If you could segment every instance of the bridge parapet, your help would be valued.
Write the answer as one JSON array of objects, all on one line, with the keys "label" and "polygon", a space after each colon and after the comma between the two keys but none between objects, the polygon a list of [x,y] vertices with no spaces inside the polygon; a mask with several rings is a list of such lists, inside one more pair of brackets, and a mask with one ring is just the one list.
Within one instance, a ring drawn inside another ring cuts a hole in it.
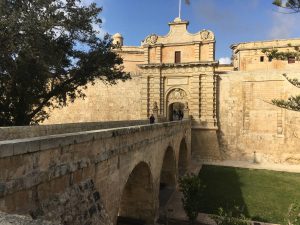
[{"label": "bridge parapet", "polygon": [[16,139],[20,139],[51,135],[67,133],[71,133],[85,131],[94,130],[107,129],[121,127],[127,127],[131,126],[144,125],[148,123],[148,120],[133,120],[129,121],[113,121],[97,122],[75,123],[60,124],[48,125],[24,126],[10,127],[0,127],[0,141]]},{"label": "bridge parapet", "polygon": [[0,141],[0,210],[13,213],[18,212],[27,213],[42,202],[47,201],[54,195],[65,192],[76,184],[83,182],[87,179],[92,179],[95,184],[95,189],[99,192],[110,219],[115,222],[123,189],[131,172],[137,164],[144,162],[146,166],[149,166],[155,193],[151,195],[156,196],[159,191],[160,176],[165,153],[167,149],[172,150],[176,164],[174,168],[178,167],[179,150],[183,142],[186,146],[187,158],[190,159],[191,132],[191,123],[189,119],[181,121],[133,126],[100,130],[93,130],[20,139]]}]

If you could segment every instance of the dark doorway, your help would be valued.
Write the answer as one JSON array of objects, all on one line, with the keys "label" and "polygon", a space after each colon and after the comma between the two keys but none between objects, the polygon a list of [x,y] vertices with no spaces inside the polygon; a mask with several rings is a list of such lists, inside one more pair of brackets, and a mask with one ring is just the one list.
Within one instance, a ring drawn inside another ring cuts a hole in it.
[{"label": "dark doorway", "polygon": [[169,119],[170,121],[174,121],[183,119],[184,115],[184,110],[185,106],[184,104],[179,102],[176,102],[169,105]]}]

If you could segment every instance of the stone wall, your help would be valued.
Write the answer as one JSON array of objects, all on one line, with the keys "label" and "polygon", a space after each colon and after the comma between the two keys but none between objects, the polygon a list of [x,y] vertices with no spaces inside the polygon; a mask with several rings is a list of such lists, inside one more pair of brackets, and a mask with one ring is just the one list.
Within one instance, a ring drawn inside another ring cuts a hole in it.
[{"label": "stone wall", "polygon": [[106,85],[101,82],[96,82],[95,86],[89,86],[85,92],[86,94],[85,99],[76,99],[74,103],[68,103],[68,106],[61,109],[56,109],[50,113],[50,118],[43,123],[46,124],[71,123],[105,121],[130,120],[137,120],[141,118],[140,112],[141,102],[141,97],[140,76],[132,76],[132,79],[125,82],[120,82],[116,85]]},{"label": "stone wall", "polygon": [[295,47],[298,48],[300,47],[300,41],[299,37],[294,39],[287,39],[263,41],[250,42],[234,44],[231,47],[233,51],[233,64],[235,69],[241,71],[258,71],[263,70],[286,69],[300,69],[300,64],[299,60],[294,63],[289,64],[287,60],[284,61],[280,60],[274,60],[276,59],[269,60],[266,54],[261,51],[264,49],[276,49],[281,52],[295,52]]},{"label": "stone wall", "polygon": [[[124,189],[133,172],[137,166],[142,164],[149,176],[143,183],[151,186],[142,187],[150,193],[146,196],[151,196],[151,203],[143,201],[144,197],[135,192],[134,200],[122,202],[123,207],[134,207],[137,212],[147,203],[148,212],[140,212],[141,216],[153,224],[154,216],[158,214],[159,203],[158,199],[162,166],[165,162],[164,156],[167,150],[171,151],[174,159],[173,164],[176,169],[172,175],[177,181],[179,165],[189,165],[191,154],[191,124],[189,120],[181,121],[150,125],[143,125],[131,127],[89,131],[23,139],[4,141],[0,142],[0,210],[10,213],[27,214],[34,211],[33,215],[39,215],[39,211],[48,218],[61,214],[63,210],[70,209],[70,215],[64,219],[65,225],[72,225],[81,218],[72,215],[76,212],[83,216],[88,211],[88,219],[92,221],[91,225],[98,225],[91,216],[98,213],[107,212],[109,220],[115,223],[117,218]],[[80,206],[82,211],[76,211],[76,208],[68,208],[68,201],[76,202],[76,207]],[[86,180],[94,180],[93,184],[86,188],[86,192],[78,190],[85,186]],[[98,208],[98,203],[95,198],[100,197],[103,207]],[[182,155],[185,155],[184,163],[180,163]],[[94,199],[88,201],[89,197]],[[181,148],[184,142],[185,147]]]},{"label": "stone wall", "polygon": [[0,127],[0,141],[7,140],[36,137],[52,135],[58,134],[69,133],[80,132],[85,131],[105,129],[109,129],[119,127],[126,127],[146,124],[150,122],[147,120],[133,120],[129,121],[114,121],[98,122],[76,123],[68,123],[62,124],[46,125],[28,126],[6,127]]},{"label": "stone wall", "polygon": [[47,199],[43,199],[42,201],[38,201],[34,209],[31,210],[31,215],[35,218],[43,219],[49,221],[58,222],[62,224],[83,225],[113,225],[109,218],[102,203],[100,194],[95,188],[93,179],[88,179],[72,186],[68,188],[62,193],[58,193],[51,196]]},{"label": "stone wall", "polygon": [[300,113],[282,109],[270,104],[272,99],[276,98],[281,99],[286,99],[290,96],[300,94],[300,90],[288,82],[281,74],[285,73],[290,77],[300,78],[300,73],[296,71],[282,71],[275,70],[271,71],[247,72],[230,72],[220,75],[219,84],[219,106],[218,110],[219,118],[219,142],[222,153],[224,159],[235,160],[254,160],[264,162],[289,163],[300,163]]},{"label": "stone wall", "polygon": [[62,225],[61,223],[57,222],[44,221],[40,219],[33,219],[29,216],[19,215],[9,214],[1,212],[0,213],[0,224],[3,225]]}]

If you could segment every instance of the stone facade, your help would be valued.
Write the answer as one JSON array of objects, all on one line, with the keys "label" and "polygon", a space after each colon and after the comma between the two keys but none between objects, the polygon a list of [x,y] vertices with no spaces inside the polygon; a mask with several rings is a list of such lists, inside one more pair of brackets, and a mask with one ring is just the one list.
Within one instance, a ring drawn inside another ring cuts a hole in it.
[{"label": "stone facade", "polygon": [[[286,132],[290,133],[289,125],[296,115],[294,127],[298,124],[297,113],[281,109],[263,101],[271,102],[272,98],[281,98],[285,99],[292,95],[298,94],[299,90],[287,82],[281,74],[285,73],[291,77],[300,78],[298,72],[300,65],[299,61],[290,64],[286,61],[275,60],[269,61],[266,55],[262,53],[263,49],[277,49],[281,51],[294,51],[296,46],[300,46],[300,39],[279,40],[241,43],[232,45],[233,55],[233,65],[219,65],[215,60],[215,35],[207,29],[191,35],[187,30],[189,23],[178,18],[169,24],[170,30],[166,36],[149,35],[142,41],[141,46],[124,46],[122,35],[116,33],[114,42],[119,44],[118,53],[124,60],[125,69],[132,74],[133,79],[113,86],[107,87],[100,83],[89,87],[86,100],[78,100],[66,108],[53,112],[47,123],[57,123],[85,121],[147,119],[152,113],[160,121],[173,120],[173,106],[180,107],[186,118],[192,117],[192,146],[193,158],[201,160],[231,159],[238,160],[252,160],[255,151],[258,156],[267,161],[282,163],[298,163],[298,139]],[[285,148],[288,153],[283,153],[279,150],[271,150],[270,146],[275,149]]]},{"label": "stone facade", "polygon": [[[187,29],[189,22],[176,18],[173,22],[169,23],[170,29],[169,33],[165,36],[159,36],[155,34],[151,34],[142,41],[141,46],[136,47],[132,46],[123,46],[123,37],[119,34],[114,35],[114,42],[120,46],[116,51],[124,60],[124,66],[126,71],[131,73],[133,79],[124,83],[120,83],[115,86],[104,87],[102,83],[97,83],[87,89],[87,97],[83,100],[79,100],[65,108],[52,112],[50,118],[46,123],[82,122],[84,121],[117,120],[147,119],[151,114],[155,114],[157,121],[173,120],[174,105],[180,105],[185,118],[192,118],[194,134],[193,137],[193,148],[199,149],[197,138],[203,134],[213,140],[216,140],[217,121],[216,108],[216,85],[217,77],[215,73],[215,69],[218,63],[215,60],[215,38],[214,33],[208,30],[203,30],[194,34],[189,33]],[[215,152],[216,158],[218,151],[208,145],[210,151]],[[178,61],[174,58],[179,54]]]},{"label": "stone facade", "polygon": [[294,63],[289,64],[287,60],[283,61],[284,60],[277,60],[275,59],[269,60],[265,53],[262,52],[263,49],[277,49],[281,52],[291,52],[295,51],[295,47],[300,47],[300,38],[296,39],[276,40],[251,42],[234,44],[231,47],[233,53],[233,57],[232,55],[234,69],[240,71],[249,71],[270,70],[274,70],[280,69],[278,70],[300,69],[300,63],[298,60]]},{"label": "stone facade", "polygon": [[255,161],[263,163],[268,162],[300,164],[300,153],[299,149],[300,143],[300,113],[282,109],[271,104],[271,99],[286,99],[290,96],[299,94],[299,89],[288,82],[282,74],[285,73],[291,78],[296,78],[300,79],[300,74],[297,70],[288,72],[277,70],[267,71],[245,72],[229,72],[224,74],[220,74],[219,87],[219,134],[220,148],[224,159]]}]

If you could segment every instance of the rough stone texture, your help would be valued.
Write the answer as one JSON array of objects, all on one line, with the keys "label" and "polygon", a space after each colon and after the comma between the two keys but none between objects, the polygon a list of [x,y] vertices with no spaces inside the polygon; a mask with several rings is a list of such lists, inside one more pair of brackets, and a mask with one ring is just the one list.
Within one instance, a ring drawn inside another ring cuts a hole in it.
[{"label": "rough stone texture", "polygon": [[112,224],[107,214],[101,201],[101,197],[99,192],[95,190],[94,184],[93,180],[90,179],[74,185],[67,189],[61,194],[55,194],[48,199],[44,199],[38,203],[35,209],[31,212],[35,217],[42,218],[49,221],[59,221],[65,225],[86,225],[90,224],[97,225],[112,225]]},{"label": "rough stone texture", "polygon": [[262,162],[267,161],[281,163],[300,164],[300,113],[282,109],[270,104],[271,100],[275,98],[284,99],[292,95],[299,94],[299,89],[290,84],[281,74],[285,73],[292,78],[300,78],[300,73],[297,71],[291,71],[265,70],[267,71],[247,72],[230,72],[226,74],[220,75],[219,108],[219,136],[221,150],[225,159],[236,160],[246,160]]},{"label": "rough stone texture", "polygon": [[109,129],[117,127],[126,127],[146,124],[150,122],[147,120],[134,120],[130,121],[112,121],[100,122],[78,123],[70,123],[50,125],[30,126],[6,127],[0,127],[0,141],[6,140],[21,139],[28,138],[45,136],[59,134],[79,132],[83,131],[96,130],[105,129]]},{"label": "rough stone texture", "polygon": [[85,92],[87,96],[83,99],[76,99],[74,103],[69,103],[68,106],[61,109],[57,109],[51,112],[50,113],[50,117],[44,124],[70,123],[106,121],[129,120],[137,120],[141,118],[140,113],[140,106],[141,102],[140,91],[140,77],[134,75],[131,80],[124,82],[120,82],[116,85],[106,85],[101,82],[96,82],[94,86],[89,86]]},{"label": "rough stone texture", "polygon": [[[99,192],[105,210],[110,220],[115,224],[120,209],[120,205],[126,185],[137,180],[145,179],[143,188],[134,190],[134,198],[129,201],[122,201],[123,207],[131,207],[131,212],[139,212],[131,216],[146,220],[149,224],[153,224],[154,218],[158,213],[159,201],[158,201],[160,182],[163,164],[167,163],[164,156],[167,150],[172,152],[175,169],[172,175],[177,181],[179,165],[189,165],[189,163],[180,163],[183,159],[190,163],[191,155],[191,124],[189,120],[150,125],[145,125],[123,128],[116,128],[104,130],[87,131],[76,133],[65,134],[6,141],[0,142],[0,209],[4,212],[25,214],[37,208],[44,200],[50,204],[48,200],[55,199],[55,196],[70,196],[74,192],[76,197],[72,201],[76,203],[81,196],[90,196],[83,193],[77,193],[75,188],[79,183],[91,178],[94,182],[95,192]],[[149,172],[147,177],[143,176],[138,179],[134,179],[136,173],[132,172],[141,165]],[[145,202],[141,190],[149,190],[150,201]],[[7,149],[13,149],[13,153],[6,155],[1,155]],[[143,208],[147,208],[147,211],[138,211]],[[130,185],[135,188],[139,185]],[[46,211],[47,207],[41,207]]]},{"label": "rough stone texture", "polygon": [[34,220],[29,216],[20,215],[8,214],[1,212],[0,213],[0,225],[61,225],[61,223],[57,222],[52,222],[46,221],[39,219]]}]

